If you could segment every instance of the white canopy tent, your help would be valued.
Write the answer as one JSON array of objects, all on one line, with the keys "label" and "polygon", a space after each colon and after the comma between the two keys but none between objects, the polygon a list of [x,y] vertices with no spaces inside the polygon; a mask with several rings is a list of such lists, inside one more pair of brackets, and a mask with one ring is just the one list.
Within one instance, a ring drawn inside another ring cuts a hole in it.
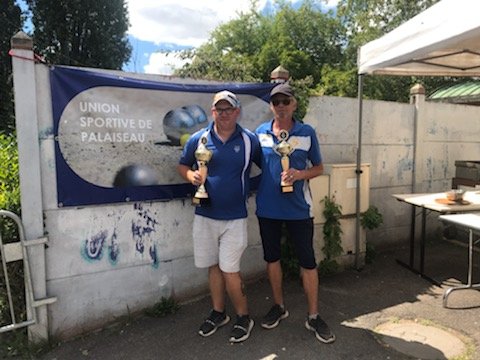
[{"label": "white canopy tent", "polygon": [[389,33],[378,39],[370,42],[360,48],[358,56],[358,74],[418,75],[427,76],[480,76],[480,0],[442,0],[403,24]]},{"label": "white canopy tent", "polygon": [[[359,250],[360,238],[360,188],[361,166],[363,79],[363,75],[436,76],[480,76],[480,0],[442,0],[380,38],[366,44],[359,49],[357,61],[358,67],[358,97],[359,101],[358,124],[357,157],[357,180],[356,209],[357,213],[356,232],[356,249]],[[358,269],[358,254],[355,262]],[[415,173],[415,157],[413,170]]]}]

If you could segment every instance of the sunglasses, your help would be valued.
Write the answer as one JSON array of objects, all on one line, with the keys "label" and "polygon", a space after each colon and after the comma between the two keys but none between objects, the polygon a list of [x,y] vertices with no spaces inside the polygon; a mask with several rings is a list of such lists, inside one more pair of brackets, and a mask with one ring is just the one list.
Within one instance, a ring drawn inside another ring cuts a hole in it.
[{"label": "sunglasses", "polygon": [[214,110],[218,115],[222,115],[224,113],[228,114],[226,115],[231,115],[235,110],[237,108],[230,107],[228,108],[214,108]]},{"label": "sunglasses", "polygon": [[277,106],[281,104],[287,106],[291,103],[291,99],[289,98],[285,98],[287,99],[272,99],[271,102],[274,105],[272,106]]}]

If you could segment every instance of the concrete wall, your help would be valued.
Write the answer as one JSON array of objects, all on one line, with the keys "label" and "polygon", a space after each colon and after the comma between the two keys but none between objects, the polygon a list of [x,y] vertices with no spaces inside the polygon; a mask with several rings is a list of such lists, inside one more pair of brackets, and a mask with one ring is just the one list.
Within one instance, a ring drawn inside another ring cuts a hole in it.
[{"label": "concrete wall", "polygon": [[[367,241],[379,248],[391,248],[405,245],[409,238],[411,218],[411,207],[392,198],[392,194],[419,192],[442,192],[451,188],[451,181],[455,174],[455,160],[478,160],[480,156],[480,124],[477,106],[472,106],[425,102],[424,95],[417,95],[411,104],[391,102],[364,100],[363,105],[362,150],[361,163],[370,163],[370,204],[378,207],[384,218],[384,224],[374,231],[367,231]],[[305,121],[315,127],[320,141],[324,161],[328,163],[356,163],[358,104],[358,99],[330,97],[312,97]],[[430,235],[435,235],[439,224],[429,220]]]},{"label": "concrete wall", "polygon": [[[362,162],[371,164],[370,173],[370,204],[378,207],[384,218],[384,225],[368,238],[376,246],[396,245],[405,240],[409,233],[407,226],[409,218],[405,208],[389,195],[393,193],[400,193],[411,192],[413,155],[413,138],[414,106],[407,104],[379,101],[364,101],[363,105]],[[358,108],[358,100],[351,98],[323,97],[311,98],[308,112],[304,120],[316,128],[325,162],[338,163],[356,163]],[[399,214],[404,217],[403,221],[398,221]]]},{"label": "concrete wall", "polygon": [[[175,296],[179,299],[188,299],[207,292],[207,271],[194,268],[191,237],[193,210],[188,200],[176,200],[165,202],[128,203],[70,208],[59,208],[57,204],[53,128],[48,71],[45,65],[35,65],[33,78],[15,76],[23,80],[17,85],[16,98],[21,95],[21,88],[35,87],[36,101],[32,114],[17,115],[17,120],[23,123],[24,128],[34,124],[38,125],[39,160],[25,152],[21,156],[21,167],[27,168],[38,161],[41,175],[36,180],[40,185],[44,232],[50,241],[45,251],[45,265],[41,262],[34,270],[34,281],[39,285],[43,281],[48,295],[57,297],[58,301],[48,307],[48,333],[61,338],[67,338],[103,325],[122,316],[139,311],[157,302],[163,297]],[[367,233],[367,239],[379,247],[393,247],[405,242],[409,234],[410,208],[392,198],[390,194],[411,192],[415,184],[418,191],[442,191],[449,188],[455,170],[453,161],[461,159],[478,159],[480,153],[478,108],[458,105],[430,104],[420,101],[415,104],[404,104],[379,101],[365,101],[362,154],[362,163],[369,164],[369,203],[378,207],[384,216],[384,225],[372,232]],[[315,96],[311,101],[305,121],[316,128],[325,164],[356,163],[357,132],[357,99]],[[264,264],[252,196],[249,206],[249,246],[244,257],[242,267],[247,279],[264,273]],[[352,257],[354,218],[343,220],[345,257]],[[316,251],[322,247],[321,222],[316,221]],[[22,199],[22,212],[28,219],[30,208],[29,197]],[[317,195],[330,194],[330,180],[320,186]],[[166,81],[164,77],[141,74],[128,74],[128,76]],[[351,186],[355,174],[352,166],[344,181]],[[133,226],[149,229],[140,235],[132,233]],[[413,180],[414,156],[417,160],[416,181]],[[365,251],[365,234],[362,232],[361,253]],[[24,133],[18,131],[19,144],[25,142]],[[415,133],[418,144],[414,155]],[[27,172],[22,181],[30,180]]]},{"label": "concrete wall", "polygon": [[[50,324],[53,333],[59,332],[63,338],[102,325],[107,321],[136,312],[152,305],[163,297],[174,296],[178,299],[188,299],[207,292],[207,272],[203,269],[196,269],[193,263],[192,234],[193,210],[189,201],[178,201],[125,204],[106,206],[50,210],[45,211],[45,224],[50,241],[46,259],[48,272],[47,285],[49,293],[56,294],[58,301],[50,307]],[[253,276],[264,269],[257,225],[252,215],[249,220],[249,246],[242,264],[246,277]],[[132,224],[140,224],[148,219],[154,220],[153,231],[143,236],[132,236]],[[94,260],[85,255],[85,245],[93,249],[103,249],[104,253]],[[111,258],[112,246],[117,246],[118,262]],[[92,238],[100,239],[108,244],[94,244]],[[155,249],[156,259],[151,256],[151,249]],[[140,245],[146,249],[142,252],[137,251]]]}]

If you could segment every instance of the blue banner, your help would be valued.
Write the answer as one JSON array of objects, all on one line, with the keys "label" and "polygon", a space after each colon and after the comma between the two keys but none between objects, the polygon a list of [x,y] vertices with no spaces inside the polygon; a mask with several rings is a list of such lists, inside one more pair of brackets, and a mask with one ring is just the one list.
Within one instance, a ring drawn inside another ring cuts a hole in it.
[{"label": "blue banner", "polygon": [[183,144],[192,133],[206,126],[211,120],[211,102],[214,93],[225,89],[236,93],[242,104],[242,113],[239,124],[252,130],[262,122],[272,118],[268,103],[269,94],[274,84],[266,83],[218,83],[212,84],[162,82],[131,78],[75,68],[55,66],[50,69],[50,77],[54,130],[58,206],[75,206],[134,201],[167,200],[190,197],[194,189],[177,174],[176,168]]}]

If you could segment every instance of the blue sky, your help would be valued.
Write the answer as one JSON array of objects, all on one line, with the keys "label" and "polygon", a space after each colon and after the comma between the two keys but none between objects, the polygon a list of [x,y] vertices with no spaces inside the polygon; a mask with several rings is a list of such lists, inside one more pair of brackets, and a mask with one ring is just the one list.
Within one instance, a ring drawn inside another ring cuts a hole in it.
[{"label": "blue sky", "polygon": [[[130,23],[128,34],[133,49],[130,62],[124,67],[124,71],[170,75],[174,68],[182,66],[183,62],[175,55],[174,50],[196,47],[208,40],[211,32],[220,24],[238,17],[239,12],[245,12],[249,10],[250,0],[227,1],[223,0],[185,0],[181,1],[167,0],[126,0],[129,11]],[[273,0],[259,0],[257,4],[260,11],[270,7]],[[323,0],[330,6],[335,6],[339,0]],[[24,0],[17,0],[18,4],[25,9]],[[302,0],[289,0],[293,3],[299,2]]]}]

